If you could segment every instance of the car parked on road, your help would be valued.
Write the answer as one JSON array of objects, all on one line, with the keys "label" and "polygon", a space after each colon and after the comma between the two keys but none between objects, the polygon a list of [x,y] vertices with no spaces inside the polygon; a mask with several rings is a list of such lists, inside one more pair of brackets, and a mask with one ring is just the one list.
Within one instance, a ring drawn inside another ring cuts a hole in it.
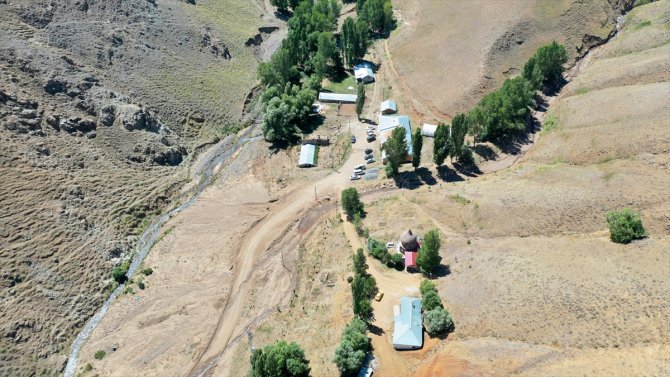
[{"label": "car parked on road", "polygon": [[365,170],[366,168],[366,166],[362,164],[360,164],[356,166],[353,168],[356,170]]},{"label": "car parked on road", "polygon": [[373,158],[369,158],[371,159],[367,159],[366,162],[367,164],[371,164],[375,162],[375,159]]},{"label": "car parked on road", "polygon": [[367,141],[370,142],[375,141],[373,140],[377,140],[376,139],[375,135],[368,135],[367,137]]},{"label": "car parked on road", "polygon": [[366,148],[365,151],[364,151],[366,155],[371,155],[373,152],[373,150],[369,148]]},{"label": "car parked on road", "polygon": [[355,169],[353,173],[355,175],[365,175],[365,171],[361,169]]},{"label": "car parked on road", "polygon": [[359,180],[362,178],[358,175],[354,174],[350,177],[350,180]]}]

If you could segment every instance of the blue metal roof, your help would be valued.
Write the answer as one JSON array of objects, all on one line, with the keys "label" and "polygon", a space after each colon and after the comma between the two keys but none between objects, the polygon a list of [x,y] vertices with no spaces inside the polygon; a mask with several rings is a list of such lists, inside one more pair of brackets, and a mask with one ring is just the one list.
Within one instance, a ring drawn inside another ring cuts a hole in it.
[{"label": "blue metal roof", "polygon": [[397,110],[397,105],[395,101],[393,100],[387,100],[382,102],[380,108],[382,112],[386,110],[391,110],[394,112],[398,111]]},{"label": "blue metal roof", "polygon": [[421,347],[423,343],[423,331],[421,311],[421,301],[419,298],[405,297],[401,297],[400,314],[394,318],[395,322],[394,326],[393,341],[394,348],[405,348],[409,347],[416,348]]},{"label": "blue metal roof", "polygon": [[356,103],[357,94],[344,94],[324,92],[320,92],[318,97],[320,101],[330,101],[343,102],[347,102]]}]

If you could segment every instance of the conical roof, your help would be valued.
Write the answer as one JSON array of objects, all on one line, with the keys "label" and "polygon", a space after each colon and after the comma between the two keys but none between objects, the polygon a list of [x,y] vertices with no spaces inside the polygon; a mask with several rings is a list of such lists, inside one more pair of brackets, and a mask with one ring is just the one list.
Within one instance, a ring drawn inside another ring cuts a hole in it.
[{"label": "conical roof", "polygon": [[414,251],[418,250],[419,246],[417,236],[412,233],[411,229],[410,229],[401,236],[400,241],[402,247],[407,251]]}]

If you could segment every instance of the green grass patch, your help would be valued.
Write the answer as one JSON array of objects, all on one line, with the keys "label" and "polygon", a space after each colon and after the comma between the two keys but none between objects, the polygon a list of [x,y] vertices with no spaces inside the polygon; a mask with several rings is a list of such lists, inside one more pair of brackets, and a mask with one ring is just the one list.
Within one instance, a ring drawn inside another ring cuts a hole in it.
[{"label": "green grass patch", "polygon": [[448,196],[449,199],[453,201],[462,205],[466,205],[472,202],[468,199],[458,194],[454,195],[452,195]]},{"label": "green grass patch", "polygon": [[[336,93],[355,94],[357,85],[354,75],[347,75],[342,81],[336,82],[331,82],[329,81],[322,87],[326,90]],[[354,89],[350,91],[349,87],[353,87]]]},{"label": "green grass patch", "polygon": [[641,22],[634,26],[633,30],[635,30],[636,31],[645,27],[651,26],[651,21],[647,20],[642,22]]},{"label": "green grass patch", "polygon": [[549,133],[556,128],[558,122],[557,118],[554,113],[547,113],[544,120],[542,129],[541,134],[547,134]]},{"label": "green grass patch", "polygon": [[634,2],[634,7],[636,7],[648,4],[654,1],[655,0],[638,0]]},{"label": "green grass patch", "polygon": [[106,356],[106,352],[103,350],[99,350],[95,352],[94,356],[96,360],[101,360]]},{"label": "green grass patch", "polygon": [[591,90],[588,88],[582,88],[584,87],[577,89],[576,92],[577,95],[582,95],[587,93]]},{"label": "green grass patch", "polygon": [[603,176],[603,179],[608,182],[616,175],[616,172],[612,171],[608,171],[610,172],[606,172]]}]

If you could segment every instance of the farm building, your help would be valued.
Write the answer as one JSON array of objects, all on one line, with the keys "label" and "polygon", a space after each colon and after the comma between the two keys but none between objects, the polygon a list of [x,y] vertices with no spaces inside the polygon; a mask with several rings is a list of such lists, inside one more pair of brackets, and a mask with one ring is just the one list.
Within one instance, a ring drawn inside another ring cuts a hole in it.
[{"label": "farm building", "polygon": [[380,106],[380,110],[382,114],[392,114],[397,112],[397,105],[395,101],[391,100],[387,100],[382,102]]},{"label": "farm building", "polygon": [[416,261],[418,256],[418,252],[412,252],[408,251],[404,253],[405,270],[412,269],[417,269],[418,267]]},{"label": "farm building", "polygon": [[305,144],[301,146],[299,161],[298,166],[302,168],[311,167],[316,166],[317,149],[316,145],[309,144]]},{"label": "farm building", "polygon": [[[378,125],[380,145],[383,146],[386,141],[391,136],[393,129],[400,127],[405,128],[405,138],[407,146],[407,161],[411,161],[413,149],[410,122],[409,117],[404,115],[399,116],[391,115],[380,115]],[[382,151],[382,163],[386,164],[387,163],[385,151]]]},{"label": "farm building", "polygon": [[320,102],[351,103],[355,103],[357,98],[357,94],[344,94],[324,92],[320,92],[318,98]]},{"label": "farm building", "polygon": [[407,251],[412,252],[417,252],[420,247],[420,243],[417,235],[413,234],[410,228],[405,233],[401,235],[399,245],[400,243],[400,249],[402,253]]},{"label": "farm building", "polygon": [[354,73],[355,77],[358,82],[362,82],[367,84],[375,81],[375,76],[372,67],[369,63],[362,63],[355,66],[354,69]]},{"label": "farm building", "polygon": [[434,137],[437,129],[437,125],[427,124],[423,124],[422,129],[422,136],[429,137]]},{"label": "farm building", "polygon": [[393,342],[393,347],[398,350],[409,350],[421,348],[423,343],[423,329],[421,311],[421,300],[418,298],[406,297],[402,297],[399,309],[394,308],[394,319]]}]

